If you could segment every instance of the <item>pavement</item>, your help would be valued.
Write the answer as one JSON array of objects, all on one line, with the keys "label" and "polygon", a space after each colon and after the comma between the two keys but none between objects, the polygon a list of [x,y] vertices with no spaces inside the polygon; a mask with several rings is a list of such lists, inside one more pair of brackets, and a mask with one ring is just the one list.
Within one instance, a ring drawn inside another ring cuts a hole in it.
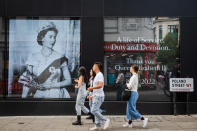
[{"label": "pavement", "polygon": [[[91,120],[86,120],[85,117],[87,116],[82,116],[82,119],[83,125],[79,126],[74,126],[73,127],[72,122],[76,120],[76,116],[4,116],[0,117],[0,131],[88,131],[91,127],[95,126],[94,125]],[[176,116],[170,115],[147,115],[149,116],[144,116],[149,118],[149,122],[147,127],[146,128],[142,128],[142,124],[140,120],[134,121],[133,124],[133,128],[126,128],[122,127],[122,124],[124,124],[126,120],[125,116],[106,116],[111,119],[110,126],[106,131],[161,131],[197,131],[197,115],[193,115],[189,116],[185,115],[180,115]]]}]

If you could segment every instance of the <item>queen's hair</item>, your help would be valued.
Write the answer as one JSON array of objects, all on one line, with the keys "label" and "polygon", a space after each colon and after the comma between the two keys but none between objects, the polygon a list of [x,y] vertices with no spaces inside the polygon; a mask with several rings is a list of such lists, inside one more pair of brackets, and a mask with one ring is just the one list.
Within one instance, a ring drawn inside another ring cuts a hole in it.
[{"label": "queen's hair", "polygon": [[37,37],[37,41],[39,45],[43,45],[42,40],[45,36],[48,31],[54,31],[56,34],[57,36],[58,32],[58,31],[55,25],[53,24],[55,23],[51,23],[47,25],[42,27],[42,28],[38,34]]}]

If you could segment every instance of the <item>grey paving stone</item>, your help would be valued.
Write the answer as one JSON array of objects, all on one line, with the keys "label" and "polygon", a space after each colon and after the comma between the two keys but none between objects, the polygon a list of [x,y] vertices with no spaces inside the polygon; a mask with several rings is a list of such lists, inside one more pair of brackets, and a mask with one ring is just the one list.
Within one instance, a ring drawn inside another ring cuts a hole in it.
[{"label": "grey paving stone", "polygon": [[[91,120],[85,120],[86,116],[82,116],[82,119],[83,125],[79,126],[74,126],[73,127],[72,122],[76,120],[76,116],[15,116],[11,117],[0,117],[0,131],[88,131],[91,127],[95,126],[94,125]],[[126,121],[126,117],[124,116],[107,116],[111,121],[109,129],[106,130],[109,131],[161,131],[193,131],[197,131],[197,115],[188,116],[184,115],[177,116],[167,115],[148,115],[150,116],[145,116],[149,118],[149,122],[147,127],[146,128],[142,128],[142,124],[141,120],[134,121],[133,124],[133,128],[123,128],[122,126]]]}]

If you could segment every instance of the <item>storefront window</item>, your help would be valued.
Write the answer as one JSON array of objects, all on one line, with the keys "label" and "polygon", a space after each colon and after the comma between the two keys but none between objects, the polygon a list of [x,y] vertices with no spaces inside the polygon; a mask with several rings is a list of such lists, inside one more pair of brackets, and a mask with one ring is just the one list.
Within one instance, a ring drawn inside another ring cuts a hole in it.
[{"label": "storefront window", "polygon": [[[175,39],[171,33],[166,33],[168,29],[168,26],[166,26],[165,21],[170,22],[170,18],[154,17],[150,18],[117,18],[112,22],[118,21],[118,29],[117,33],[110,33],[108,32],[104,34],[104,49],[105,53],[104,60],[104,71],[107,99],[114,100],[122,100],[122,92],[126,86],[125,85],[129,80],[131,76],[130,69],[131,65],[135,64],[139,66],[139,70],[138,74],[139,78],[139,90],[140,96],[139,100],[144,101],[170,101],[171,95],[169,91],[168,83],[169,77],[178,77],[180,71],[179,68],[180,67],[179,56],[178,49],[179,51],[179,44],[177,39]],[[164,32],[165,34],[161,40],[161,32],[163,36]],[[158,19],[164,20],[159,23]],[[176,23],[179,24],[178,18]],[[162,32],[160,31],[162,26]],[[174,22],[174,20],[171,21]]]},{"label": "storefront window", "polygon": [[9,37],[8,41],[9,45],[9,69],[8,76],[7,97],[28,98],[48,98],[46,99],[56,98],[60,99],[62,98],[69,99],[75,97],[75,90],[72,85],[74,78],[77,78],[77,72],[80,62],[80,20],[75,18],[75,19],[70,18],[42,17],[33,17],[23,18],[16,17],[18,18],[10,18],[9,20],[8,27]]}]

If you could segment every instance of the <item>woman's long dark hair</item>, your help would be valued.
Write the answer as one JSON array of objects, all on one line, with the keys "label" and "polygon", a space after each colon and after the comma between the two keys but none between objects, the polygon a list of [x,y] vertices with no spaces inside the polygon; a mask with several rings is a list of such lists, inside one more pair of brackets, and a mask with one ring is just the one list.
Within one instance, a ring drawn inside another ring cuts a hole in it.
[{"label": "woman's long dark hair", "polygon": [[[91,69],[89,70],[93,72],[93,80],[95,78],[96,74],[93,70],[94,69]],[[90,75],[90,77],[91,77],[91,76]]]},{"label": "woman's long dark hair", "polygon": [[86,69],[84,66],[82,66],[80,67],[78,73],[79,71],[79,76],[83,76],[84,78],[84,82],[87,83],[88,79]]}]

